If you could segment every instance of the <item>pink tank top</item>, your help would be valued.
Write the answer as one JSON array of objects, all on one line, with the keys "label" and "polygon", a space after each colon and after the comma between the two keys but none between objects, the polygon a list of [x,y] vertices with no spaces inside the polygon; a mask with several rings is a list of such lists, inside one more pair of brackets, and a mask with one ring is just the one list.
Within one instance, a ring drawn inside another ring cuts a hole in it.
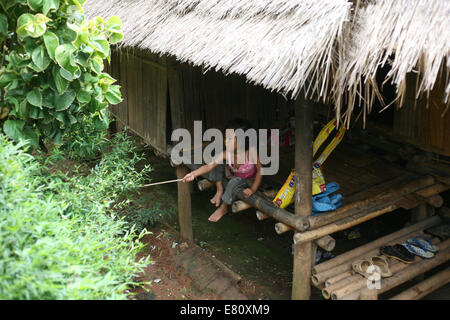
[{"label": "pink tank top", "polygon": [[238,169],[234,168],[231,162],[231,154],[227,152],[227,163],[228,165],[231,169],[233,173],[236,177],[240,177],[245,179],[252,178],[256,175],[256,165],[251,163],[249,163],[248,151],[246,151],[245,162],[245,164],[241,165]]}]

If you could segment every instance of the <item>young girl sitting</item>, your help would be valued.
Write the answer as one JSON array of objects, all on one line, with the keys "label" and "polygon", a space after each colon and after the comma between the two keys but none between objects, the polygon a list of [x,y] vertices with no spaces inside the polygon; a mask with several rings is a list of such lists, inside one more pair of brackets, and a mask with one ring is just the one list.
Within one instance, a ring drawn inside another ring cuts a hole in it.
[{"label": "young girl sitting", "polygon": [[[216,222],[227,213],[228,207],[236,198],[238,194],[242,191],[247,198],[257,191],[262,179],[261,170],[261,164],[258,157],[256,156],[256,163],[251,163],[249,154],[252,152],[256,155],[256,145],[250,145],[246,140],[245,145],[245,150],[238,150],[237,138],[233,131],[241,128],[244,132],[252,127],[248,122],[236,117],[227,124],[226,129],[234,129],[232,130],[226,130],[225,144],[226,150],[217,156],[215,160],[210,164],[204,165],[188,174],[183,178],[183,182],[188,182],[192,181],[199,176],[208,174],[208,179],[215,182],[217,189],[216,195],[210,201],[218,207],[208,220],[212,222]],[[229,180],[224,192],[222,182],[225,172],[224,160],[229,167],[234,176]],[[238,163],[238,159],[245,159],[245,163]]]}]

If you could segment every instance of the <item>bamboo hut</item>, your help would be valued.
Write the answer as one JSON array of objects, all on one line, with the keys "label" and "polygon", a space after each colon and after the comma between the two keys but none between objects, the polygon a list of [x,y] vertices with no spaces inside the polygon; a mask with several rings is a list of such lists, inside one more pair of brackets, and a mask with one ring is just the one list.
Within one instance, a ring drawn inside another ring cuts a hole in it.
[{"label": "bamboo hut", "polygon": [[[378,0],[357,1],[339,0],[229,0],[118,0],[100,1],[88,0],[84,8],[88,17],[118,15],[123,23],[124,39],[113,51],[108,70],[122,87],[123,102],[111,110],[118,121],[127,126],[163,155],[169,156],[171,131],[177,128],[186,128],[192,132],[195,120],[201,120],[206,128],[221,128],[231,115],[246,118],[257,128],[280,128],[290,116],[295,115],[295,146],[282,150],[279,175],[265,179],[268,184],[280,186],[293,167],[297,170],[295,212],[275,207],[271,202],[271,190],[262,190],[248,199],[240,195],[241,201],[232,206],[236,211],[251,207],[256,208],[258,219],[275,218],[277,233],[294,231],[293,299],[309,299],[311,282],[323,290],[327,283],[333,290],[327,290],[330,297],[350,299],[374,298],[361,287],[362,279],[350,274],[351,259],[373,253],[377,246],[423,230],[439,223],[438,217],[426,218],[443,202],[439,195],[450,188],[450,169],[445,157],[450,156],[449,107],[450,1],[402,0],[398,1]],[[405,168],[362,149],[341,145],[323,167],[327,180],[340,182],[346,205],[327,215],[312,216],[311,183],[313,123],[331,116],[352,130],[359,130],[354,124],[362,123],[366,130],[354,136],[391,154],[416,161]],[[312,259],[317,246],[332,249],[335,241],[329,235],[400,208],[412,210],[415,224],[396,233],[314,267]],[[193,238],[189,186],[178,183],[180,234],[189,241]],[[400,280],[388,282],[383,290],[387,290],[427,270],[430,266],[418,261],[410,269],[397,266]],[[444,241],[442,252],[433,266],[446,262],[450,253]],[[177,166],[177,176],[182,177],[189,171],[188,166]],[[199,188],[205,189],[210,183],[201,180]],[[423,156],[420,151],[432,152]]]}]

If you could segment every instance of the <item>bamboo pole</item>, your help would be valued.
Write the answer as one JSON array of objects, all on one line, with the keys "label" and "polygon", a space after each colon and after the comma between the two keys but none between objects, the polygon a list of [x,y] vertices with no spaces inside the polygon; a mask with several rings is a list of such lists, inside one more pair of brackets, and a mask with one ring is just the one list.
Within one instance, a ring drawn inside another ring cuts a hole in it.
[{"label": "bamboo pole", "polygon": [[361,277],[362,278],[359,274],[356,275],[352,274],[351,275],[344,278],[337,282],[326,287],[322,290],[322,294],[325,299],[330,299],[331,297],[331,293],[336,290],[346,286],[354,282]]},{"label": "bamboo pole", "polygon": [[275,224],[275,230],[277,234],[282,234],[291,230],[292,230],[292,228],[283,223],[280,222]]},{"label": "bamboo pole", "polygon": [[[439,244],[440,251],[431,259],[422,259],[417,256],[412,264],[397,263],[390,268],[393,275],[392,277],[381,279],[381,289],[378,290],[378,295],[388,291],[393,288],[426,272],[443,263],[444,263],[450,259],[450,239],[447,240]],[[356,281],[346,286],[333,291],[331,295],[332,299],[338,300],[354,292],[354,291],[358,291],[367,284],[367,279],[363,278]],[[437,238],[433,239],[433,243],[437,243],[440,241]]]},{"label": "bamboo pole", "polygon": [[442,196],[438,195],[435,195],[428,198],[427,199],[427,203],[435,208],[440,208],[444,204],[444,200]]},{"label": "bamboo pole", "polygon": [[301,233],[295,233],[294,238],[294,243],[299,244],[314,240],[330,234],[350,228],[372,219],[388,212],[394,211],[397,207],[396,205],[388,205],[387,207],[374,211],[360,213],[352,217],[348,217],[338,222],[333,223],[314,230],[308,231]]},{"label": "bamboo pole", "polygon": [[318,265],[313,268],[313,275],[324,271],[341,264],[363,254],[368,251],[372,249],[378,248],[383,245],[391,241],[396,241],[396,239],[403,237],[420,230],[426,229],[439,223],[442,220],[436,216],[427,219],[416,224],[412,225],[390,234],[364,245],[340,255],[330,260],[324,262]]},{"label": "bamboo pole", "polygon": [[309,217],[309,221],[310,229],[316,229],[325,225],[342,220],[349,217],[365,212],[372,211],[385,207],[389,204],[393,204],[404,196],[422,188],[429,186],[434,183],[435,179],[431,176],[426,176],[411,182],[400,188],[392,187],[380,194],[376,194],[372,197],[359,201],[354,202],[339,208],[331,214],[323,214]]},{"label": "bamboo pole", "polygon": [[417,300],[422,298],[434,291],[450,282],[450,267],[444,270],[423,281],[416,285],[391,298],[390,300]]},{"label": "bamboo pole", "polygon": [[353,273],[352,271],[347,271],[343,273],[342,273],[330,278],[325,281],[325,287],[329,287],[334,284],[354,274]]},{"label": "bamboo pole", "polygon": [[242,211],[243,211],[252,207],[251,205],[241,200],[238,200],[233,202],[231,208],[232,206],[232,212],[235,213]]},{"label": "bamboo pole", "polygon": [[268,218],[269,218],[271,217],[267,215],[258,210],[256,210],[256,215],[258,220],[260,221],[264,220]]},{"label": "bamboo pole", "polygon": [[336,243],[335,239],[328,235],[325,236],[319,239],[315,240],[315,244],[326,251],[330,252],[330,251],[334,250]]},{"label": "bamboo pole", "polygon": [[424,198],[428,198],[434,195],[438,194],[447,190],[450,188],[450,186],[446,184],[441,183],[437,183],[437,184],[432,185],[417,191],[415,193]]},{"label": "bamboo pole", "polygon": [[[235,213],[242,211],[243,211],[252,207],[250,204],[242,200],[237,200],[232,203],[232,212]],[[266,190],[268,191],[264,191],[261,193],[270,198],[271,196],[273,199],[273,196],[272,196],[274,192],[273,190]]]},{"label": "bamboo pole", "polygon": [[[295,106],[295,142],[295,169],[297,173],[295,179],[295,212],[296,216],[305,219],[312,215],[312,182],[313,132],[312,109],[312,103],[303,99],[297,99]],[[294,245],[293,269],[292,296],[292,300],[309,300],[311,291],[310,278],[311,280],[311,270],[315,256],[312,242],[306,242],[299,245]]]}]

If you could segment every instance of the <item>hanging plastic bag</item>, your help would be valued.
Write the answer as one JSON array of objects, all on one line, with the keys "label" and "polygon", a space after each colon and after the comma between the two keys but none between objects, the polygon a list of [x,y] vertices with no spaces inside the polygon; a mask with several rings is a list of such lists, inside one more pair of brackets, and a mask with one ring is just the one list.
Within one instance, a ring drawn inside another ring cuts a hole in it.
[{"label": "hanging plastic bag", "polygon": [[[321,168],[323,164],[331,153],[342,140],[346,130],[342,125],[332,140],[313,164],[312,175],[312,194],[315,195],[325,191],[326,189],[326,184]],[[295,184],[295,170],[292,170],[288,178],[272,202],[280,208],[285,208],[294,202]],[[337,126],[337,121],[334,119],[327,124],[320,132],[316,138],[313,145],[313,158],[316,153],[322,144],[326,141],[330,134]]]}]

